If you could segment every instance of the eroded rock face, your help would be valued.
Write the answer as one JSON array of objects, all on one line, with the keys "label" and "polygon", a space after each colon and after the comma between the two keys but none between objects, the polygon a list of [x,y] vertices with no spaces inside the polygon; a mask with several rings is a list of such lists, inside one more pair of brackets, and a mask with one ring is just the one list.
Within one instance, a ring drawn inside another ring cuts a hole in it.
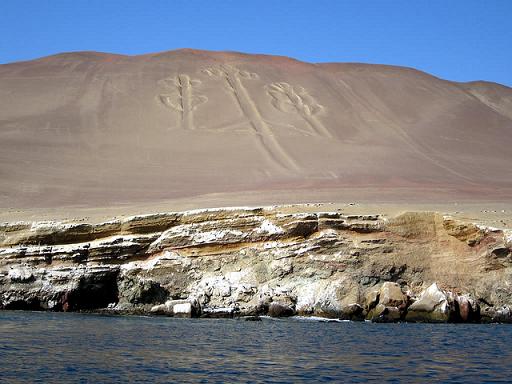
[{"label": "eroded rock face", "polygon": [[409,298],[404,294],[400,285],[394,282],[384,282],[378,290],[369,291],[366,297],[367,315],[367,319],[380,322],[394,322],[402,320],[404,318]]},{"label": "eroded rock face", "polygon": [[408,312],[406,318],[407,321],[427,322],[448,322],[455,312],[455,308],[447,293],[439,288],[437,284],[435,282],[424,291],[423,291],[417,300],[408,308]]},{"label": "eroded rock face", "polygon": [[310,315],[354,320],[399,321],[508,321],[512,299],[509,235],[494,229],[487,229],[455,221],[434,213],[408,213],[396,218],[387,218],[376,215],[345,215],[341,212],[290,212],[279,207],[202,210],[139,216],[97,224],[45,223],[7,223],[0,226],[0,307],[8,309],[34,309],[64,311],[108,309],[112,311],[183,316],[223,317],[269,315],[273,316]]}]

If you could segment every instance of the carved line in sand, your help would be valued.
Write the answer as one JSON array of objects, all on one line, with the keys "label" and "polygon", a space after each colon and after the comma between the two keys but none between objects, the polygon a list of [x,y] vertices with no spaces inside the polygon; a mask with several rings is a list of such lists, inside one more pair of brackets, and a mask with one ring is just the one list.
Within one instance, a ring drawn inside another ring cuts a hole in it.
[{"label": "carved line in sand", "polygon": [[286,169],[299,169],[293,158],[289,156],[276,139],[271,129],[262,117],[256,105],[243,83],[241,79],[258,79],[258,74],[240,70],[230,65],[221,65],[218,67],[208,68],[202,71],[210,76],[224,80],[228,88],[234,95],[243,114],[245,115],[253,129],[258,136],[262,146],[271,159],[280,166]]},{"label": "carved line in sand", "polygon": [[206,96],[193,94],[193,88],[201,84],[200,80],[191,79],[187,74],[179,74],[177,77],[160,80],[158,83],[168,88],[174,89],[174,92],[170,94],[161,94],[159,97],[160,101],[166,106],[179,112],[181,116],[181,123],[183,128],[189,130],[194,130],[195,128],[193,118],[193,113],[199,105],[204,103],[208,100]]},{"label": "carved line in sand", "polygon": [[414,139],[401,127],[399,123],[393,115],[385,112],[386,110],[385,106],[380,101],[377,106],[370,106],[368,103],[352,86],[342,79],[339,79],[339,83],[343,86],[347,94],[351,100],[356,102],[365,110],[374,114],[377,118],[377,120],[388,125],[403,142],[413,151],[424,159],[455,176],[457,176],[470,184],[474,183],[471,178],[459,172],[447,164],[440,161],[431,155],[436,152],[434,148],[424,143],[421,143]]},{"label": "carved line in sand", "polygon": [[302,87],[294,87],[285,82],[275,82],[268,86],[267,87],[267,93],[272,97],[271,102],[274,107],[279,110],[286,113],[295,113],[301,116],[309,125],[314,132],[319,136],[323,136],[329,138],[333,137],[327,128],[317,119],[315,115],[322,111],[324,107],[317,103],[315,99]]}]

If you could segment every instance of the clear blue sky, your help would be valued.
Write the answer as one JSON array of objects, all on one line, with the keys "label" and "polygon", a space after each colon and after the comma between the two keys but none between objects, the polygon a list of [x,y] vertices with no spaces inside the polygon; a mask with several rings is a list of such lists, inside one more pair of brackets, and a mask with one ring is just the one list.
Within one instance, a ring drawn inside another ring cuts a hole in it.
[{"label": "clear blue sky", "polygon": [[87,50],[132,54],[155,52],[185,47],[216,50],[227,50],[284,55],[311,62],[363,62],[392,64],[414,67],[447,79],[463,81],[481,79],[499,82],[512,87],[512,0],[367,0],[253,1],[137,0],[0,0],[0,63],[30,59],[61,52]]}]

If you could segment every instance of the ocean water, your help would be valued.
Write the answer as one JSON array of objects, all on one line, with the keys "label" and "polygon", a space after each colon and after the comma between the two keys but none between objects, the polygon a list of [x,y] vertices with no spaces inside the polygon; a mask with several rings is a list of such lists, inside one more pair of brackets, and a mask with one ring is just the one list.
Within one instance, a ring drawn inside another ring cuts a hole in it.
[{"label": "ocean water", "polygon": [[0,382],[13,383],[39,382],[43,383],[76,382],[80,383],[137,382],[167,383],[172,382],[253,382],[287,383],[308,382],[364,382],[370,380],[382,382],[510,382],[512,378],[512,325],[432,324],[378,324],[354,322],[323,322],[300,319],[266,319],[256,322],[228,319],[178,319],[158,317],[130,317],[83,314],[0,311]]}]

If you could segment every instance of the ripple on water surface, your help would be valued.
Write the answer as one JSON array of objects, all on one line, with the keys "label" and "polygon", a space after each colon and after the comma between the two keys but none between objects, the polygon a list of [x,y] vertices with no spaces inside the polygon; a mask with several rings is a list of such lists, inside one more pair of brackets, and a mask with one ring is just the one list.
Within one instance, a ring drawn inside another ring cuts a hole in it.
[{"label": "ripple on water surface", "polygon": [[508,381],[512,374],[512,346],[508,341],[512,335],[512,327],[505,325],[421,324],[385,324],[307,321],[300,319],[264,319],[260,323],[226,319],[213,320],[103,316],[99,315],[0,311],[0,381],[11,382],[141,382],[257,382],[364,381],[368,379],[383,381],[444,381],[457,382]]}]

